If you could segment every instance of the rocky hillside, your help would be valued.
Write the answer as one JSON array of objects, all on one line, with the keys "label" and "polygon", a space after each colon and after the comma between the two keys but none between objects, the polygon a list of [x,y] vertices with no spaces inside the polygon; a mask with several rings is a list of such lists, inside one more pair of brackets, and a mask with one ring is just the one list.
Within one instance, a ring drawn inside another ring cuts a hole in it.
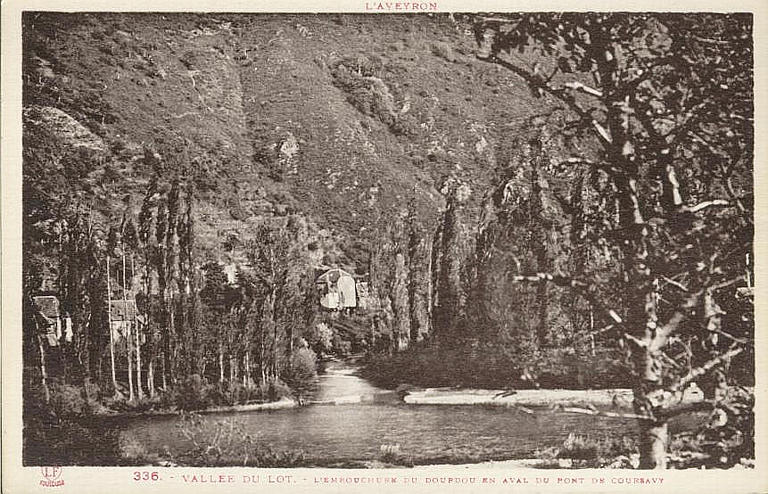
[{"label": "rocky hillside", "polygon": [[[89,199],[100,219],[117,213],[129,197],[139,205],[152,173],[152,156],[167,160],[172,149],[195,170],[198,184],[197,233],[207,258],[229,261],[238,254],[230,247],[255,224],[267,218],[298,212],[307,216],[324,253],[336,251],[341,263],[363,265],[366,232],[413,200],[427,223],[443,204],[439,190],[445,179],[454,175],[470,184],[476,205],[498,161],[507,159],[513,136],[525,131],[524,123],[546,109],[515,76],[476,59],[474,38],[465,25],[447,16],[355,15],[291,15],[67,14],[27,13],[24,18],[25,177],[52,194],[80,194]],[[77,151],[75,165],[44,158],[62,150]]]}]

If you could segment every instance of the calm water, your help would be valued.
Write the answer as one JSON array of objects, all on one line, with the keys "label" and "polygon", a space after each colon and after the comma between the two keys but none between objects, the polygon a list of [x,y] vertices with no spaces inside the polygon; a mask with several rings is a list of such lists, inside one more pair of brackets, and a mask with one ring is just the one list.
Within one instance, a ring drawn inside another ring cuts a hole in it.
[{"label": "calm water", "polygon": [[[249,431],[277,449],[303,449],[308,458],[324,464],[354,460],[376,459],[380,457],[382,445],[399,444],[401,453],[411,456],[416,463],[455,461],[474,461],[528,457],[538,448],[560,445],[570,432],[597,438],[635,434],[636,425],[634,420],[545,412],[531,415],[502,407],[388,404],[351,404],[330,406],[317,405],[285,410],[212,414],[204,415],[209,420],[238,420]],[[178,417],[140,418],[126,425],[124,431],[143,443],[148,451],[161,452],[167,444],[172,451],[186,442],[177,429]],[[354,370],[341,363],[332,363],[320,380],[320,386],[315,399],[322,400],[381,391],[353,374]]]}]

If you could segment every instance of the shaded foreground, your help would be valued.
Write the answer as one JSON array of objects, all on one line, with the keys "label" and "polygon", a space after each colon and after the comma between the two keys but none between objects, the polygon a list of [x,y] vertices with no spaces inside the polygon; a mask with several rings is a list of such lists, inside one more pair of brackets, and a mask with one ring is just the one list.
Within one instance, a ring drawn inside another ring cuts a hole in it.
[{"label": "shaded foreground", "polygon": [[[190,414],[176,411],[60,418],[47,427],[30,427],[26,433],[25,464],[212,466],[374,468],[450,464],[493,464],[512,461],[511,466],[538,468],[637,468],[636,420],[631,417],[629,390],[522,390],[504,393],[492,390],[441,388],[388,391],[376,388],[354,374],[355,370],[342,362],[334,362],[320,378],[319,387],[310,401],[318,404],[299,407],[295,401],[285,399],[271,403],[211,408]],[[732,447],[726,455],[707,434],[708,417],[702,413],[679,417],[671,426],[675,435],[670,454],[670,465],[681,468],[704,465],[726,467],[748,464],[749,452]],[[690,391],[687,401],[694,402],[702,397]],[[743,429],[745,424],[730,424]]]}]

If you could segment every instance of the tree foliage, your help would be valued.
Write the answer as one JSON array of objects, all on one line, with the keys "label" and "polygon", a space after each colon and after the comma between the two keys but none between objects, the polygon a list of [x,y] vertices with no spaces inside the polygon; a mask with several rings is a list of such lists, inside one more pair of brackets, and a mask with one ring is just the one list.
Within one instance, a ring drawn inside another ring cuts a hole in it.
[{"label": "tree foliage", "polygon": [[[577,273],[520,273],[519,282],[552,282],[575,290],[600,309],[601,315],[627,349],[634,374],[635,411],[641,415],[641,468],[665,467],[668,417],[681,411],[673,405],[687,385],[696,380],[716,408],[727,380],[727,362],[752,347],[751,307],[745,303],[742,319],[725,328],[720,304],[735,297],[735,287],[745,287],[750,276],[753,223],[752,218],[753,95],[751,17],[746,15],[567,14],[483,15],[475,20],[475,34],[483,49],[481,57],[524,78],[536,95],[549,98],[566,108],[570,119],[561,130],[572,139],[574,154],[560,165],[586,168],[605,184],[591,201],[604,204],[603,214],[588,216],[571,201],[565,204],[581,219],[586,239],[603,245],[622,274],[609,299],[597,298],[600,277],[579,277]],[[519,57],[535,53],[540,61],[530,68]]]}]

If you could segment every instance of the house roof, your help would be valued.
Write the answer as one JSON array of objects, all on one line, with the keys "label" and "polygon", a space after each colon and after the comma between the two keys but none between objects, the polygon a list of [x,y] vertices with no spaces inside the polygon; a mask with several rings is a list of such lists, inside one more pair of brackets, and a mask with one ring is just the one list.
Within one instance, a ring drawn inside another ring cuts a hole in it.
[{"label": "house roof", "polygon": [[340,277],[344,276],[353,278],[351,274],[339,268],[332,268],[321,275],[316,279],[316,283],[324,283],[329,282],[333,283],[337,282]]}]

